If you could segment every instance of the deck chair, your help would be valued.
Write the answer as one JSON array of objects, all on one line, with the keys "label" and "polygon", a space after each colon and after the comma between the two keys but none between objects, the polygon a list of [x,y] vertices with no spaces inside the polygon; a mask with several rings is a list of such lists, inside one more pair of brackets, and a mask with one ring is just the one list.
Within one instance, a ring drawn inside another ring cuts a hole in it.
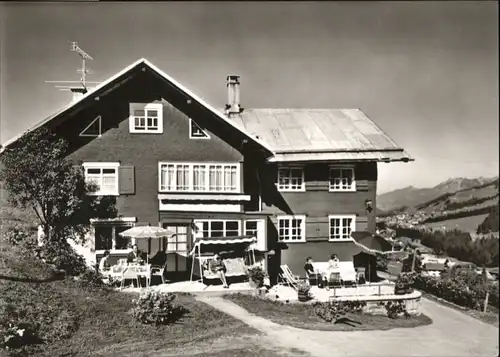
[{"label": "deck chair", "polygon": [[279,275],[281,283],[287,286],[289,286],[297,290],[298,286],[301,281],[300,277],[298,275],[294,275],[288,266],[289,265],[282,265],[280,266],[281,272]]}]

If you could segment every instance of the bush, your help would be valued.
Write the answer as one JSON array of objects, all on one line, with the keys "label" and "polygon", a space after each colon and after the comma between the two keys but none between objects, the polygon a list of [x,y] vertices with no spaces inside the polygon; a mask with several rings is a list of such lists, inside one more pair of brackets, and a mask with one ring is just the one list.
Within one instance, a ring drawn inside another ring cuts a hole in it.
[{"label": "bush", "polygon": [[168,293],[160,293],[153,291],[147,291],[140,296],[137,300],[132,300],[135,305],[134,310],[134,317],[143,324],[154,324],[156,325],[173,323],[185,314],[187,310],[181,306],[175,306],[173,302],[175,301],[176,295]]},{"label": "bush", "polygon": [[344,317],[350,313],[361,313],[364,307],[367,305],[365,301],[348,301],[344,302],[340,301],[331,301],[329,302],[318,302],[313,305],[315,313],[317,316],[326,321],[336,323],[338,319]]},{"label": "bush", "polygon": [[414,274],[409,273],[411,274],[405,273],[407,274],[400,274],[397,279],[395,285],[395,293],[396,295],[403,294],[407,294],[412,292],[413,290],[412,285],[413,287],[414,281]]},{"label": "bush", "polygon": [[461,306],[473,309],[482,310],[484,306],[485,297],[488,290],[489,294],[489,304],[498,308],[498,284],[490,284],[486,287],[482,281],[481,276],[473,271],[458,271],[455,273],[449,273],[440,278],[429,277],[416,274],[413,286],[418,289],[436,296],[445,300]]},{"label": "bush", "polygon": [[396,301],[390,301],[385,304],[386,312],[387,310],[387,316],[392,319],[398,318],[397,317],[401,314],[403,314],[405,318],[409,318],[411,316],[410,315],[407,311],[406,306],[404,302],[400,300]]},{"label": "bush", "polygon": [[9,351],[11,355],[17,355],[19,356],[28,354],[27,347],[33,345],[41,343],[42,341],[39,337],[39,325],[32,323],[27,317],[27,312],[23,311],[19,312],[14,309],[12,305],[5,304],[2,308],[0,326],[0,348],[2,348]]},{"label": "bush", "polygon": [[36,250],[37,246],[37,234],[36,229],[28,226],[19,224],[15,224],[5,229],[4,238],[10,245],[18,246],[23,254],[31,255]]},{"label": "bush", "polygon": [[103,281],[104,277],[101,273],[96,270],[91,268],[87,268],[83,274],[78,277],[78,285],[85,289],[101,289],[107,287],[107,283],[106,285]]},{"label": "bush", "polygon": [[264,282],[265,274],[264,270],[259,266],[249,268],[247,272],[249,279],[256,284],[258,288],[262,287]]},{"label": "bush", "polygon": [[67,275],[74,276],[80,275],[87,271],[87,267],[84,258],[80,255],[67,243],[47,242],[40,248],[40,257],[45,260],[46,263],[52,265],[55,269],[64,271]]}]

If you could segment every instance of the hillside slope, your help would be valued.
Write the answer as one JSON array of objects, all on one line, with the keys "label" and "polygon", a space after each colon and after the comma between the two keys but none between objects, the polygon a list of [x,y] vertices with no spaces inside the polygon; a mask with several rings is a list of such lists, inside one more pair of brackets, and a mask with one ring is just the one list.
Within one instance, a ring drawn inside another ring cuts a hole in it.
[{"label": "hillside slope", "polygon": [[[410,195],[410,201],[402,207],[388,211],[383,215],[378,215],[383,219],[401,226],[419,226],[424,225],[428,228],[435,229],[457,229],[472,233],[481,233],[498,232],[498,212],[499,196],[499,178],[486,180],[482,179],[457,179],[449,180],[432,188],[420,190],[420,194]],[[440,194],[416,205],[416,198],[432,194]],[[399,189],[393,197],[400,199],[403,194]],[[406,193],[411,192],[406,189]]]},{"label": "hillside slope", "polygon": [[[459,202],[477,197],[485,197],[494,195],[494,182],[498,182],[498,177],[492,178],[485,178],[481,177],[472,179],[466,178],[456,178],[450,179],[435,186],[430,188],[416,188],[412,186],[388,192],[377,196],[377,208],[383,211],[390,211],[404,207],[411,209],[423,209],[420,206],[432,203],[433,200],[441,201],[445,202],[448,197],[451,203],[455,201]],[[462,192],[455,198],[445,196],[456,192]]]}]

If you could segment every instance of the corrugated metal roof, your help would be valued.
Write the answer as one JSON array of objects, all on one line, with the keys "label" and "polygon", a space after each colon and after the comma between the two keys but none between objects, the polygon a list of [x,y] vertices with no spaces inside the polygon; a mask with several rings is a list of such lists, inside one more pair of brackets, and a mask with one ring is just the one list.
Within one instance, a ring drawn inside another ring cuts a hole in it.
[{"label": "corrugated metal roof", "polygon": [[245,109],[241,114],[231,114],[231,118],[238,125],[267,144],[276,155],[271,161],[296,161],[307,158],[318,160],[366,160],[389,161],[412,160],[410,156],[359,109]]}]

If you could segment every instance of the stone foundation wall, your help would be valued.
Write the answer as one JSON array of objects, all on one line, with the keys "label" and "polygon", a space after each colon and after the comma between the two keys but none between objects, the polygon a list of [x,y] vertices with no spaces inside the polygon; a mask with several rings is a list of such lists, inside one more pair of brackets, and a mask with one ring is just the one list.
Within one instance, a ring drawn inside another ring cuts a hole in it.
[{"label": "stone foundation wall", "polygon": [[[386,315],[387,313],[385,306],[389,301],[369,301],[363,311],[370,314],[377,315]],[[419,307],[420,303],[420,298],[415,298],[417,299],[403,300],[407,311],[410,315],[420,315]]]}]

